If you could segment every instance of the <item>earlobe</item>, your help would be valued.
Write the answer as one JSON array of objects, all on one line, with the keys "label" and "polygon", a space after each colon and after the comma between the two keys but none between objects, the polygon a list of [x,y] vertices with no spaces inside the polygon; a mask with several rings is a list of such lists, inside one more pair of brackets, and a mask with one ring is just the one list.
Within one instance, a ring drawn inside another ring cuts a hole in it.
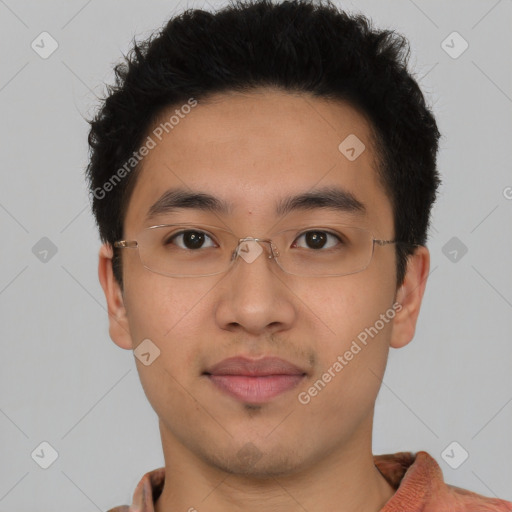
[{"label": "earlobe", "polygon": [[122,292],[119,284],[114,277],[112,265],[112,258],[113,254],[112,247],[108,244],[103,244],[99,250],[98,277],[106,298],[109,321],[109,333],[112,340],[120,347],[129,350],[133,349],[128,320]]},{"label": "earlobe", "polygon": [[401,308],[394,317],[390,346],[394,348],[400,348],[408,344],[414,337],[416,325],[424,293],[429,272],[430,262],[430,255],[428,249],[420,245],[408,259],[406,275],[403,283],[397,293],[396,302],[400,304]]}]

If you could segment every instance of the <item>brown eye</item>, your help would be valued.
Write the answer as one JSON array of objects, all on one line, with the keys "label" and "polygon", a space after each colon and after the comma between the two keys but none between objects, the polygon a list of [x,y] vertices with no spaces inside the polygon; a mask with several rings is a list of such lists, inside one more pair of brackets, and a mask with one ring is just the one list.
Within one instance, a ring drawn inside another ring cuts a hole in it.
[{"label": "brown eye", "polygon": [[[325,248],[329,249],[335,246],[336,242],[341,242],[339,237],[331,233],[324,231],[316,230],[312,230],[304,233],[298,237],[294,243],[294,247],[298,246],[297,245],[297,241],[304,238],[306,244],[308,245],[304,248],[307,248],[316,250]],[[326,246],[329,241],[329,237],[333,238],[334,243],[331,242],[331,244]]]},{"label": "brown eye", "polygon": [[[212,240],[205,232],[194,230],[186,230],[173,235],[164,241],[164,245],[168,245],[172,243],[174,244],[176,240],[180,240],[181,238],[181,243],[176,243],[180,248],[185,249],[192,250],[204,248],[203,245],[207,239]],[[206,247],[211,247],[215,245],[211,245]]]}]

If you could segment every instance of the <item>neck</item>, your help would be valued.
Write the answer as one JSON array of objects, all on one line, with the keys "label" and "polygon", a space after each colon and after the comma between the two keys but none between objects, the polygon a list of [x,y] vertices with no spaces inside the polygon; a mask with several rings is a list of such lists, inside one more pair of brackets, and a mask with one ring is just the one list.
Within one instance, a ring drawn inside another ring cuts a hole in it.
[{"label": "neck", "polygon": [[290,474],[267,476],[229,473],[199,458],[176,440],[161,424],[161,430],[165,460],[165,483],[162,493],[155,504],[155,512],[207,510],[211,512],[259,512],[264,509],[280,512],[289,512],[300,510],[315,512],[330,510],[337,512],[378,512],[395,492],[375,466],[371,449],[371,429],[361,429],[369,442],[361,445],[361,438],[319,457],[317,462]]}]

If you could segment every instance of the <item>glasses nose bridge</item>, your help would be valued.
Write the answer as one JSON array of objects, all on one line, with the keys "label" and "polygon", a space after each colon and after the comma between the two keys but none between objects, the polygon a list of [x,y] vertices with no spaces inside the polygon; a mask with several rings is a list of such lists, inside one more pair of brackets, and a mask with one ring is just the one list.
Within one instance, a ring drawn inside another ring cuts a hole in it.
[{"label": "glasses nose bridge", "polygon": [[[244,248],[244,243],[251,242],[257,242],[260,246],[265,244],[269,247],[267,259],[275,259],[279,256],[279,252],[272,239],[264,238],[245,237],[239,239],[237,244],[233,252],[232,257],[233,260],[238,258],[240,256],[248,262],[251,260],[244,256],[249,253],[251,249],[247,244]],[[254,261],[255,258],[250,261]],[[258,254],[256,257],[260,255]]]}]

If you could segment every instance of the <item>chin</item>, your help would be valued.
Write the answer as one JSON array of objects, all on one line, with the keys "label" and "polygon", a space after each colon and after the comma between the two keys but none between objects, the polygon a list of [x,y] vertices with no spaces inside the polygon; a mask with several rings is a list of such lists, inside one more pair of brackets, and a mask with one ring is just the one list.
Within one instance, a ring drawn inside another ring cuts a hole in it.
[{"label": "chin", "polygon": [[205,454],[205,458],[209,464],[229,474],[243,476],[265,480],[277,477],[287,476],[299,471],[304,462],[303,457],[299,457],[296,450],[291,454],[280,452],[277,448],[266,454],[252,443],[248,441],[241,449],[236,452],[221,456],[218,454]]}]

